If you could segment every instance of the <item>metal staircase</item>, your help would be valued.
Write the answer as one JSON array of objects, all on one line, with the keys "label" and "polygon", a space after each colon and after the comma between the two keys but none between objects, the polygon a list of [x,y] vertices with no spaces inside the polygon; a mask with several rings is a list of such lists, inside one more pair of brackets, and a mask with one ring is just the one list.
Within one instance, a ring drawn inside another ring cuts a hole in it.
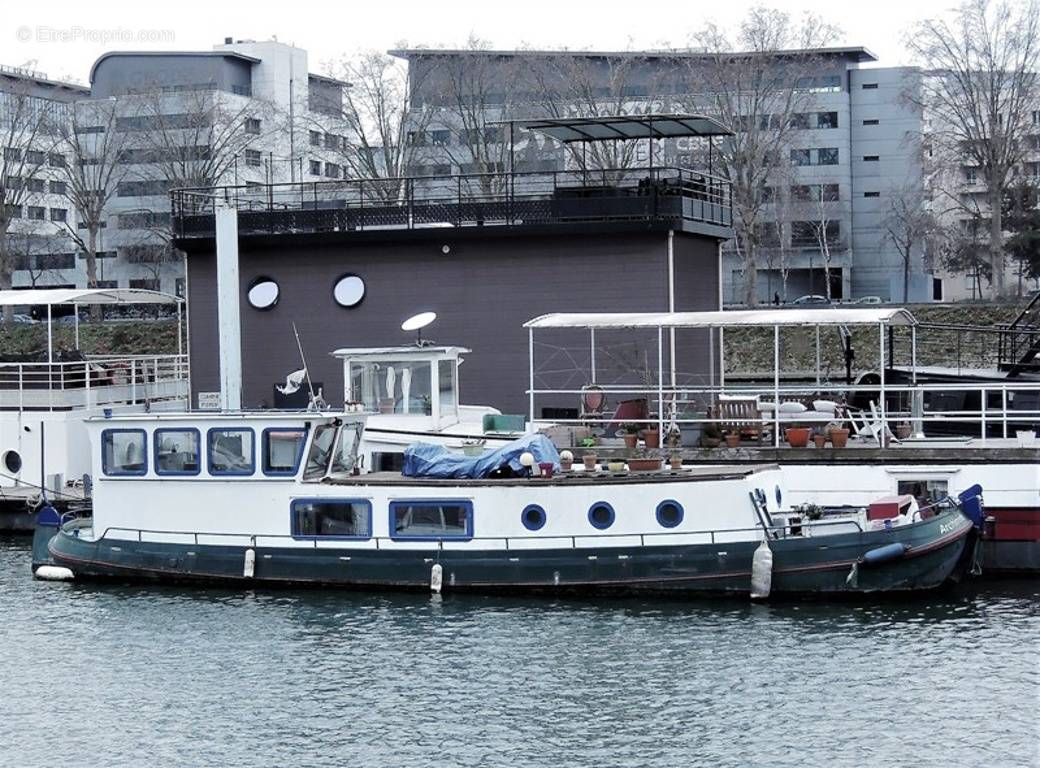
[{"label": "metal staircase", "polygon": [[998,358],[998,369],[1005,372],[1008,378],[1014,378],[1023,373],[1040,373],[1040,317],[1040,293],[1038,293],[1010,324],[1000,326]]}]

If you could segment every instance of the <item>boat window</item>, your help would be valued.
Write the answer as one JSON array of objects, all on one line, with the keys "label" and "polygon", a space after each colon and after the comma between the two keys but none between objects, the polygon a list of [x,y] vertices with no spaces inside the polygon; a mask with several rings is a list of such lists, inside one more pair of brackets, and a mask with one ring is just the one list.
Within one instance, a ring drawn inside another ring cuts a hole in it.
[{"label": "boat window", "polygon": [[156,429],[154,433],[155,470],[158,475],[194,475],[200,472],[200,435],[198,430],[193,428],[185,429]]},{"label": "boat window", "polygon": [[213,428],[208,431],[208,455],[209,473],[215,475],[252,475],[255,468],[254,433],[250,428]]},{"label": "boat window", "polygon": [[591,525],[600,530],[604,530],[608,528],[613,524],[615,517],[615,513],[613,507],[608,503],[603,500],[592,505],[588,512],[588,519]]},{"label": "boat window", "polygon": [[472,539],[472,504],[468,501],[444,500],[423,500],[421,501],[391,501],[390,508],[391,538],[400,539],[436,540],[441,539]]},{"label": "boat window", "polygon": [[132,429],[107,429],[102,432],[102,470],[105,475],[143,475],[147,473],[146,435],[144,430]]},{"label": "boat window", "polygon": [[545,525],[547,518],[544,508],[536,504],[531,504],[524,508],[521,515],[522,522],[526,529],[533,531],[539,530]]},{"label": "boat window", "polygon": [[359,447],[363,430],[363,425],[359,423],[346,423],[340,430],[337,446],[333,456],[330,471],[334,473],[351,473],[357,464]]},{"label": "boat window", "polygon": [[455,360],[440,360],[438,364],[439,368],[439,405],[441,417],[456,415],[456,378],[457,372]]},{"label": "boat window", "polygon": [[948,481],[944,479],[906,479],[897,481],[897,495],[912,495],[917,501],[920,508],[931,505],[948,498]]},{"label": "boat window", "polygon": [[386,413],[429,415],[432,411],[431,364],[425,361],[400,361],[366,362],[351,365],[351,390],[353,397],[363,403],[365,410]]},{"label": "boat window", "polygon": [[329,536],[346,538],[367,539],[371,537],[371,503],[365,500],[317,499],[298,499],[293,501],[291,507],[293,536]]},{"label": "boat window", "polygon": [[657,505],[656,512],[656,516],[658,524],[665,528],[673,528],[679,525],[682,521],[684,517],[684,511],[683,507],[678,501],[672,500],[666,500]]},{"label": "boat window", "polygon": [[262,470],[266,475],[283,476],[294,476],[298,469],[307,433],[306,428],[268,428],[262,432]]},{"label": "boat window", "polygon": [[336,426],[327,422],[316,427],[304,471],[303,480],[319,479],[326,474],[333,446],[333,442],[336,434]]}]

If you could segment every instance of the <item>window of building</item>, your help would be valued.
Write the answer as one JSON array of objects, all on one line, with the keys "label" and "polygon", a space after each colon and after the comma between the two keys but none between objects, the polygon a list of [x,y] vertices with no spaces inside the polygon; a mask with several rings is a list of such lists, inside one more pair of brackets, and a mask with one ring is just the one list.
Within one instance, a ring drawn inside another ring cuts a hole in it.
[{"label": "window of building", "polygon": [[27,163],[36,166],[40,166],[46,163],[46,153],[38,150],[27,150],[25,153],[25,159]]},{"label": "window of building", "polygon": [[262,470],[265,475],[284,476],[293,476],[297,472],[308,430],[301,428],[268,428],[263,431],[261,440]]},{"label": "window of building", "polygon": [[431,143],[436,146],[445,146],[450,144],[451,134],[449,130],[438,129],[430,132]]},{"label": "window of building", "polygon": [[278,302],[280,295],[280,287],[276,281],[266,276],[261,276],[253,280],[247,292],[247,300],[252,307],[259,310],[268,310],[273,308]]},{"label": "window of building", "polygon": [[878,83],[862,83],[862,89],[867,90],[874,89],[878,89]]},{"label": "window of building", "polygon": [[829,111],[827,112],[820,112],[816,113],[816,128],[823,129],[834,129],[838,128],[838,113],[835,111]]},{"label": "window of building", "polygon": [[879,162],[879,155],[867,155],[863,157],[863,162]]},{"label": "window of building", "polygon": [[20,161],[22,154],[20,149],[12,147],[4,147],[4,161]]},{"label": "window of building", "polygon": [[6,217],[13,219],[18,219],[22,217],[22,207],[19,205],[7,204],[4,206]]},{"label": "window of building", "polygon": [[976,169],[972,168],[965,168],[964,172],[966,183],[970,185],[975,185],[977,182],[977,173]]},{"label": "window of building", "polygon": [[148,278],[141,278],[139,279],[133,279],[129,280],[129,288],[136,289],[154,291],[160,291],[160,282],[158,279]]},{"label": "window of building", "polygon": [[209,473],[213,475],[252,475],[255,469],[254,446],[254,434],[251,428],[213,428],[208,431],[207,441],[208,447],[208,463]]},{"label": "window of building", "polygon": [[296,499],[291,502],[292,534],[295,537],[330,537],[354,539],[367,539],[371,537],[372,529],[371,519],[372,515],[371,503],[366,500],[342,499]]},{"label": "window of building", "polygon": [[26,180],[26,187],[29,192],[38,193],[46,193],[46,181],[41,178],[30,178]]},{"label": "window of building", "polygon": [[338,149],[341,144],[339,137],[336,135],[327,133],[324,137],[324,145],[326,149]]},{"label": "window of building", "polygon": [[790,149],[790,160],[793,166],[806,166],[811,165],[811,151],[807,149]]},{"label": "window of building", "polygon": [[1040,125],[1040,110],[1033,110],[1031,114],[1032,116],[1032,123],[1036,125]]},{"label": "window of building", "polygon": [[879,125],[879,119],[865,119],[861,122],[864,126],[868,126]]},{"label": "window of building", "polygon": [[57,208],[50,208],[50,220],[53,222],[63,223],[67,221],[67,209]]},{"label": "window of building", "polygon": [[253,167],[258,167],[262,165],[262,160],[260,151],[251,149],[246,149],[244,154],[245,160],[245,165]]},{"label": "window of building", "polygon": [[124,475],[139,476],[147,473],[146,434],[144,430],[132,429],[107,429],[102,432],[102,470],[105,475],[116,476]]},{"label": "window of building", "polygon": [[83,135],[96,134],[103,134],[105,130],[104,126],[80,126],[76,125],[74,129],[74,133]]},{"label": "window of building", "polygon": [[810,128],[810,116],[806,113],[793,113],[791,119],[791,128],[802,130]]},{"label": "window of building", "polygon": [[244,129],[245,133],[257,135],[261,133],[261,120],[256,118],[246,118],[244,122]]},{"label": "window of building", "polygon": [[322,145],[322,132],[314,130],[309,130],[309,140],[310,146],[314,146],[319,147]]},{"label": "window of building", "polygon": [[48,162],[51,167],[57,167],[62,168],[66,167],[66,161],[65,156],[59,153],[48,153]]},{"label": "window of building", "polygon": [[817,159],[816,165],[837,165],[839,161],[839,152],[837,148],[821,148],[817,150],[816,149]]},{"label": "window of building", "polygon": [[864,193],[864,198],[879,198],[880,196],[879,191],[868,191]]},{"label": "window of building", "polygon": [[832,245],[837,243],[840,238],[840,222],[836,220],[826,220],[822,221],[791,221],[791,247],[819,248],[821,234],[825,235],[827,244]]},{"label": "window of building", "polygon": [[28,216],[29,220],[38,220],[42,221],[46,219],[46,208],[38,206],[27,206]]},{"label": "window of building", "polygon": [[21,177],[10,175],[4,177],[4,186],[11,190],[20,190],[23,185],[23,181]]},{"label": "window of building", "polygon": [[325,165],[325,176],[328,178],[340,178],[341,172],[340,166],[334,163],[326,162]]},{"label": "window of building", "polygon": [[118,197],[161,196],[165,195],[169,192],[170,185],[168,181],[161,179],[148,179],[150,180],[122,181],[117,184],[116,195]]},{"label": "window of building", "polygon": [[315,160],[309,160],[309,171],[311,175],[317,176],[321,176],[322,172],[322,165],[321,161]]},{"label": "window of building", "polygon": [[156,429],[154,433],[155,473],[159,475],[197,475],[200,470],[200,434],[198,429],[186,428],[184,429]]},{"label": "window of building", "polygon": [[391,501],[390,509],[391,538],[397,540],[404,539],[415,540],[472,539],[473,521],[472,502],[461,500],[423,500],[421,501]]},{"label": "window of building", "polygon": [[171,220],[169,212],[140,211],[136,212],[128,213],[118,215],[118,229],[123,230],[157,228],[163,228],[169,225]]},{"label": "window of building", "polygon": [[61,181],[51,180],[49,183],[49,190],[51,194],[60,195],[67,195],[67,186],[65,182]]},{"label": "window of building", "polygon": [[175,295],[180,298],[186,298],[186,282],[185,278],[175,278]]},{"label": "window of building", "polygon": [[928,478],[926,479],[909,479],[897,481],[897,493],[901,495],[906,494],[912,495],[921,507],[930,506],[945,499],[949,495],[947,479],[938,479]]}]

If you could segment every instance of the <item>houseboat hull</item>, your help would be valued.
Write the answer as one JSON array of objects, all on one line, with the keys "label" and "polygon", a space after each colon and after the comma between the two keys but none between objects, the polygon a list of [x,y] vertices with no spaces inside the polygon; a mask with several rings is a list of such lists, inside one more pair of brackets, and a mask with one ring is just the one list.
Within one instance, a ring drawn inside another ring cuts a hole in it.
[{"label": "houseboat hull", "polygon": [[[443,591],[621,594],[749,594],[753,559],[760,541],[670,545],[550,547],[542,549],[453,549],[433,541],[429,548],[365,547],[336,546],[331,542],[273,546],[241,544],[235,546],[78,536],[75,525],[61,529],[49,542],[48,551],[53,564],[70,569],[77,579],[337,587],[360,589],[430,590],[435,565],[439,565]],[[890,529],[814,537],[788,536],[769,541],[773,556],[771,591],[773,595],[851,594],[934,589],[960,577],[972,560],[975,538],[971,522],[955,508],[927,520]],[[868,554],[895,544],[904,554],[872,565]]]}]

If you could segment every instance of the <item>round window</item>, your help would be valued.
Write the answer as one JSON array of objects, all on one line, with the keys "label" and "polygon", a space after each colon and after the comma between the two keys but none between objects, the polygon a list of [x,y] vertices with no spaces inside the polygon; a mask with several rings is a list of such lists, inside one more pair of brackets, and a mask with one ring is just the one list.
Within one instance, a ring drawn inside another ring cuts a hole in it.
[{"label": "round window", "polygon": [[664,500],[656,507],[656,515],[657,521],[663,528],[673,528],[677,526],[682,522],[684,515],[684,511],[682,505],[678,502],[674,500]]},{"label": "round window", "polygon": [[361,303],[365,295],[365,285],[364,281],[360,276],[352,274],[348,274],[340,277],[334,285],[333,294],[335,302],[340,306],[346,308],[354,307]]},{"label": "round window", "polygon": [[531,531],[535,531],[539,530],[545,525],[547,517],[544,510],[540,505],[532,504],[524,508],[522,512],[522,521],[525,528]]},{"label": "round window", "polygon": [[19,453],[14,450],[9,450],[3,454],[3,464],[8,473],[14,474],[18,473],[22,467],[22,459]]},{"label": "round window", "polygon": [[588,519],[591,525],[600,530],[604,530],[608,528],[613,524],[615,517],[615,513],[613,508],[608,502],[597,502],[590,507],[588,514]]},{"label": "round window", "polygon": [[272,279],[267,277],[260,277],[253,281],[248,291],[247,296],[249,304],[254,308],[260,310],[268,310],[274,307],[278,302],[280,295],[280,289],[278,283]]}]

